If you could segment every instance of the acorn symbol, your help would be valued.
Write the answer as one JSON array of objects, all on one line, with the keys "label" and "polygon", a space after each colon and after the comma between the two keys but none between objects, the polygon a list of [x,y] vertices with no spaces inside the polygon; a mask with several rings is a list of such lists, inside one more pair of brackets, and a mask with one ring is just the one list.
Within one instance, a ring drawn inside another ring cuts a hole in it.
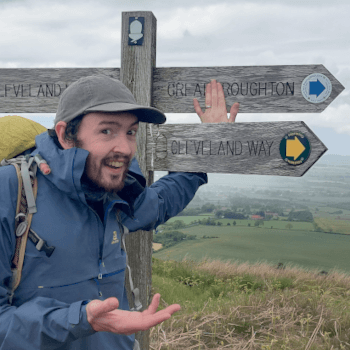
[{"label": "acorn symbol", "polygon": [[130,24],[130,32],[129,36],[131,40],[132,43],[137,44],[137,41],[143,37],[142,30],[142,23],[136,19]]}]

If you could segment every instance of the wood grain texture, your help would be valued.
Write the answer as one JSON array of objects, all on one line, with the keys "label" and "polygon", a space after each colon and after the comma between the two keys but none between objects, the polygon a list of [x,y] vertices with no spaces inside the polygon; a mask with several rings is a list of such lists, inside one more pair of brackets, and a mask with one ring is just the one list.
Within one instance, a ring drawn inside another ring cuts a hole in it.
[{"label": "wood grain texture", "polygon": [[[152,12],[124,12],[122,15],[122,33],[121,68],[120,79],[130,90],[138,103],[147,106],[151,106],[153,74],[153,69],[155,65],[156,55],[156,19]],[[151,264],[152,252],[153,231],[138,231],[126,237],[126,245],[129,257],[129,264],[132,271],[132,276],[135,287],[139,288],[140,292],[140,299],[143,306],[143,310],[147,309],[151,300],[152,270]],[[146,146],[147,140],[146,123],[140,123],[138,132],[137,145],[137,152],[136,156],[142,171],[146,179],[148,185],[152,184],[154,176],[153,171],[146,170]],[[128,30],[130,17],[144,17],[144,40],[142,46],[132,46],[128,45]],[[136,339],[139,341],[141,349],[149,349],[149,331],[145,331],[136,333]],[[129,303],[133,305],[131,292],[129,287],[128,272],[125,279]]]},{"label": "wood grain texture", "polygon": [[[194,113],[193,98],[197,98],[203,109],[205,104],[204,87],[212,78],[223,84],[228,111],[234,102],[240,102],[240,113],[318,113],[323,111],[341,92],[344,88],[323,65],[282,65],[280,66],[248,66],[226,67],[180,67],[156,68],[154,73],[153,106],[165,112],[172,113]],[[321,73],[327,76],[332,84],[332,93],[323,103],[316,104],[308,102],[301,93],[301,85],[304,79],[312,73]]]},{"label": "wood grain texture", "polygon": [[39,68],[37,69],[0,69],[0,113],[56,113],[58,102],[61,95],[66,88],[72,83],[85,76],[103,74],[118,79],[120,75],[120,68]]},{"label": "wood grain texture", "polygon": [[[146,12],[139,11],[135,12],[125,12],[122,16],[122,42],[121,59],[122,65],[120,73],[120,79],[129,89],[133,94],[137,102],[142,105],[148,106],[152,106],[152,94],[153,72],[156,60],[156,19],[151,12]],[[132,46],[128,45],[128,29],[130,17],[145,17],[144,41],[142,46]],[[137,158],[143,174],[147,177],[144,159],[145,159],[146,127],[146,123],[140,123],[140,128],[138,134],[138,145]]]},{"label": "wood grain texture", "polygon": [[[327,150],[325,146],[303,121],[295,122],[233,123],[208,124],[164,125],[156,126],[152,125],[148,126],[147,163],[147,168],[156,171],[174,171],[220,173],[245,174],[251,174],[298,177],[303,175],[321,156]],[[311,152],[307,160],[302,164],[296,166],[289,164],[283,160],[280,154],[280,144],[285,135],[293,131],[302,133],[310,142]]]},{"label": "wood grain texture", "polygon": [[[154,77],[151,81],[150,89],[141,90],[138,84],[131,84],[133,93],[142,105],[151,100],[150,104],[166,113],[194,113],[193,98],[197,98],[204,109],[204,98],[205,84],[209,82],[211,78],[215,78],[223,84],[228,110],[234,102],[240,102],[240,113],[320,113],[345,89],[323,65],[267,66],[225,67],[195,67],[155,68],[155,53],[141,54],[143,46],[130,46],[122,52],[122,59],[128,60],[125,69],[125,81],[130,80],[132,73],[137,71],[137,79],[143,81],[149,81],[151,76],[150,69],[154,72]],[[52,113],[56,112],[59,97],[66,87],[81,77],[90,75],[103,74],[120,79],[120,68],[39,68],[37,69],[0,69],[0,113]],[[332,83],[332,94],[322,103],[314,104],[305,100],[301,93],[301,84],[305,77],[313,73],[321,73],[327,76]],[[135,69],[135,60],[130,59],[132,53],[137,58],[137,62],[142,62],[149,67],[144,70]],[[154,37],[155,33],[148,33],[146,28],[145,38],[150,35]],[[146,40],[145,45],[149,44],[150,40],[154,42],[154,38]]]}]

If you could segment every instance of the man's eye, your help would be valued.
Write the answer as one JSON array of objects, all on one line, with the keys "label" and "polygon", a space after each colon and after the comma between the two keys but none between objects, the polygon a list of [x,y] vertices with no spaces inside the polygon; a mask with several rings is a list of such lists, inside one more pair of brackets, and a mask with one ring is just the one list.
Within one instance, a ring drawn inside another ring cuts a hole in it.
[{"label": "man's eye", "polygon": [[129,135],[135,136],[136,134],[136,130],[130,130],[129,133]]},{"label": "man's eye", "polygon": [[110,135],[111,134],[111,130],[109,129],[105,129],[101,131],[103,133],[107,135]]}]

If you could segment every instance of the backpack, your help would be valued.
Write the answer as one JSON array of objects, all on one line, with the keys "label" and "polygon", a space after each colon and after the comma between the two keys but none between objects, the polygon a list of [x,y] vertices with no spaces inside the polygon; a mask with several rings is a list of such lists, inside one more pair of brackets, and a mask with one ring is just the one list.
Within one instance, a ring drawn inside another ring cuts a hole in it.
[{"label": "backpack", "polygon": [[[18,192],[15,222],[16,246],[11,268],[12,272],[11,287],[11,292],[8,303],[12,304],[14,293],[20,283],[25,253],[28,237],[35,245],[37,250],[46,252],[47,257],[50,257],[54,251],[55,247],[47,245],[47,242],[40,238],[34,230],[30,228],[33,214],[37,212],[35,201],[37,193],[37,181],[36,174],[38,166],[43,175],[49,175],[51,171],[49,165],[38,153],[32,157],[31,153],[35,148],[35,136],[48,130],[40,124],[28,119],[18,116],[5,116],[0,119],[0,128],[2,136],[0,143],[0,166],[12,165],[15,167],[18,180]],[[134,307],[129,311],[139,311],[142,307],[138,288],[134,288],[131,275],[131,270],[128,264],[128,260],[126,257],[126,265],[129,271],[129,281],[134,301]],[[122,240],[126,254],[125,236],[123,235]],[[123,232],[128,234],[128,229],[123,225]]]},{"label": "backpack", "polygon": [[11,291],[9,302],[12,303],[14,292],[20,283],[26,246],[28,238],[34,243],[39,251],[44,251],[48,257],[52,254],[55,248],[50,246],[43,240],[30,228],[33,214],[37,212],[35,201],[37,193],[37,181],[36,174],[38,166],[44,175],[50,174],[50,169],[45,160],[38,154],[31,156],[30,153],[35,149],[35,136],[47,130],[41,125],[31,120],[17,116],[5,116],[0,119],[0,127],[2,139],[0,146],[0,166],[12,165],[15,167],[18,180],[18,192],[15,221],[16,246],[11,268],[12,272]]}]

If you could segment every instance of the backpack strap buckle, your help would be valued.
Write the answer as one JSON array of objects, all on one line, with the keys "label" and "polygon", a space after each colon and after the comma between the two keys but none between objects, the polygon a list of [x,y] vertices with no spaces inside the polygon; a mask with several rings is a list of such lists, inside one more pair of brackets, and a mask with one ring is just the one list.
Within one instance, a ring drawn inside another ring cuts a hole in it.
[{"label": "backpack strap buckle", "polygon": [[39,251],[43,251],[45,252],[47,257],[50,257],[56,248],[53,246],[48,246],[47,242],[45,241],[37,235],[37,234],[31,227],[29,230],[29,237],[34,244],[36,245],[36,249]]}]

